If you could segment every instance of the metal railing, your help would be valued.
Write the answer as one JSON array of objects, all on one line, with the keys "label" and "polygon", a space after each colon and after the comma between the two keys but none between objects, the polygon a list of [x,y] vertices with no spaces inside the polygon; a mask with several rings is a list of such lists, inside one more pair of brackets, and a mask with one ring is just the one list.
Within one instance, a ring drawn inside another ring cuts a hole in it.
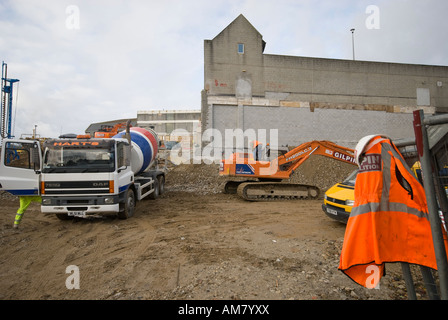
[{"label": "metal railing", "polygon": [[[415,140],[421,165],[423,179],[423,183],[428,206],[428,211],[435,253],[437,265],[437,270],[439,278],[440,296],[441,300],[448,300],[448,263],[443,232],[442,218],[447,221],[445,217],[447,214],[446,209],[447,205],[446,192],[442,192],[441,187],[442,177],[439,173],[440,159],[447,161],[448,157],[448,147],[447,149],[448,132],[439,136],[437,141],[431,141],[428,132],[430,126],[443,125],[444,130],[448,128],[448,114],[429,116],[424,116],[423,110],[417,110],[413,112],[414,118],[414,124]],[[440,150],[435,148],[441,147],[439,154],[435,154]]]}]

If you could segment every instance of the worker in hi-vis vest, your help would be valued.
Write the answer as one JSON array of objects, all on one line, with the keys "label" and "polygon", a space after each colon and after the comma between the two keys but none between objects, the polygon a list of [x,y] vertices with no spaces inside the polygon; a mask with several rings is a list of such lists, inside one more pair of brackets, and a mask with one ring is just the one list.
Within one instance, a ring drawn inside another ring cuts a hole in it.
[{"label": "worker in hi-vis vest", "polygon": [[433,269],[437,268],[425,193],[422,185],[412,172],[399,151],[389,138],[381,135],[363,137],[358,143],[355,149],[355,157],[359,168],[355,185],[355,201],[346,228],[340,259],[339,270],[359,284],[368,288],[375,288],[384,274],[386,262],[405,262],[425,266]]},{"label": "worker in hi-vis vest", "polygon": [[252,140],[253,156],[255,161],[260,161],[262,157],[262,151],[263,145],[259,141],[255,140],[253,142]]},{"label": "worker in hi-vis vest", "polygon": [[13,226],[14,230],[18,228],[23,216],[23,215],[29,206],[32,202],[37,202],[41,203],[41,197],[39,196],[19,196],[20,206],[16,214]]}]

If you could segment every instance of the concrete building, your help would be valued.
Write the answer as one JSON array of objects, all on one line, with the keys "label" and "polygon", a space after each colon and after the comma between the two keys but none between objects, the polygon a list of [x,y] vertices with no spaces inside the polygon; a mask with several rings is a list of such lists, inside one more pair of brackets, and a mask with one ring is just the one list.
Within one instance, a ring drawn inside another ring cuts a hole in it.
[{"label": "concrete building", "polygon": [[202,92],[202,131],[213,128],[224,134],[225,129],[240,129],[244,131],[248,129],[278,129],[278,145],[295,145],[312,140],[328,140],[353,148],[359,139],[365,135],[380,133],[388,135],[394,139],[413,137],[412,110],[423,109],[426,114],[448,112],[448,66],[437,66],[330,59],[264,54],[266,43],[261,35],[244,16],[240,15],[213,39],[204,41],[204,88]]},{"label": "concrete building", "polygon": [[[193,141],[193,135],[196,135],[195,139],[200,142],[201,122],[201,110],[145,110],[143,111],[137,111],[137,118],[130,119],[132,124],[130,125],[145,128],[151,128],[156,132],[161,140],[168,141],[176,141],[187,136]],[[94,137],[95,132],[102,131],[102,128],[114,126],[119,123],[124,123],[129,119],[118,119],[109,121],[90,124],[88,128],[84,131]]]},{"label": "concrete building", "polygon": [[[178,139],[186,135],[200,135],[201,125],[201,110],[149,110],[147,111],[137,111],[137,126],[144,128],[151,128],[155,130],[159,136],[160,139],[167,141],[178,141]],[[201,137],[196,137],[199,142]]]}]

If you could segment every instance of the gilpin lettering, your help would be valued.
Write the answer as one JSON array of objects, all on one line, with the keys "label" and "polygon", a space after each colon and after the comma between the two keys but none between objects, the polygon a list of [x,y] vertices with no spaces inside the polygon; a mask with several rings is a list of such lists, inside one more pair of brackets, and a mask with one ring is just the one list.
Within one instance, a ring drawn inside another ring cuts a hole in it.
[{"label": "gilpin lettering", "polygon": [[335,152],[334,155],[334,157],[340,159],[344,161],[355,163],[355,159],[349,155],[344,154],[337,152]]}]

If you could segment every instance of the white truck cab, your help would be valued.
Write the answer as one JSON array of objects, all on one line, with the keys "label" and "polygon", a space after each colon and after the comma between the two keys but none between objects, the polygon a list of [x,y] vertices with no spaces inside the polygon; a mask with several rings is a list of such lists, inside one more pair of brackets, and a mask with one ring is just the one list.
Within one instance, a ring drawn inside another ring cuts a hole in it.
[{"label": "white truck cab", "polygon": [[84,139],[50,139],[45,141],[42,146],[39,141],[5,139],[2,144],[0,171],[0,189],[19,196],[28,195],[42,195],[41,211],[45,213],[54,213],[59,218],[63,220],[73,217],[79,217],[83,218],[101,216],[107,214],[114,214],[123,219],[131,217],[134,213],[136,201],[140,200],[146,197],[154,199],[162,192],[166,173],[155,168],[136,175],[132,170],[131,159],[131,145],[127,139],[121,138],[114,138],[94,139],[86,138]]}]

